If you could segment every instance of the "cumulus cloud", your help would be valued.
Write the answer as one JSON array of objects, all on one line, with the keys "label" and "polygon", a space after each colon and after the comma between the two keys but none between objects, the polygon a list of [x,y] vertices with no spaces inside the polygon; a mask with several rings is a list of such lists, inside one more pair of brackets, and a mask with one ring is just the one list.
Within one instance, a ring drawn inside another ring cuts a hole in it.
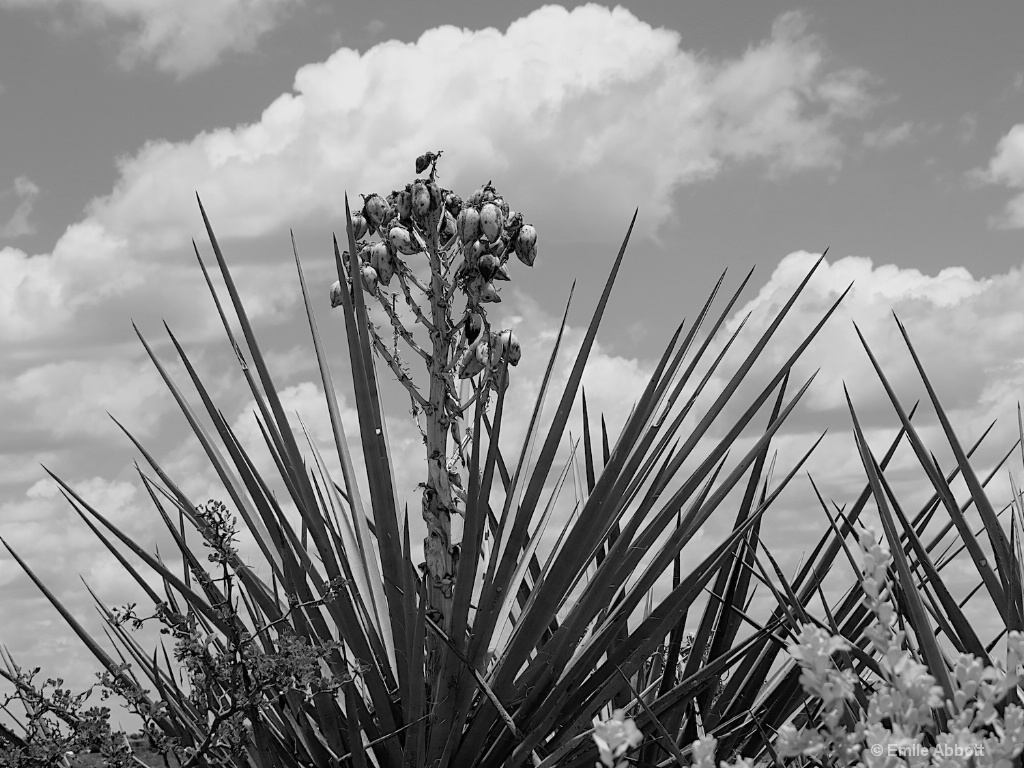
[{"label": "cumulus cloud", "polygon": [[[976,178],[989,183],[1004,186],[1014,190],[1024,190],[1024,123],[1014,125],[998,143],[994,154],[986,168],[974,174]],[[1020,192],[1006,204],[1002,214],[992,219],[993,225],[1005,228],[1024,228],[1024,192]]]},{"label": "cumulus cloud", "polygon": [[184,78],[216,65],[226,52],[251,51],[259,38],[275,27],[284,15],[303,0],[0,0],[0,5],[38,9],[57,9],[71,13],[79,22],[89,25],[106,25],[112,23],[119,28],[126,28],[118,61],[125,67],[131,67],[142,61],[152,61],[159,70]]},{"label": "cumulus cloud", "polygon": [[[406,173],[408,161],[428,147],[447,148],[444,183],[475,187],[488,172],[513,196],[530,181],[511,170],[528,158],[532,167],[546,169],[547,203],[571,198],[583,182],[603,189],[594,218],[639,206],[658,222],[670,216],[670,194],[675,187],[712,176],[727,162],[758,159],[779,172],[836,165],[842,158],[841,121],[859,115],[869,101],[862,71],[829,69],[823,44],[805,32],[800,15],[783,16],[767,39],[735,60],[711,61],[682,48],[678,33],[652,27],[621,8],[582,7],[571,11],[549,5],[512,24],[506,32],[445,27],[428,30],[415,43],[384,42],[363,53],[344,47],[324,62],[305,66],[296,75],[293,93],[282,94],[254,124],[206,132],[185,143],[154,142],[121,163],[121,179],[112,194],[94,203],[90,214],[115,231],[130,228],[143,247],[166,247],[179,243],[194,218],[190,192],[199,188],[225,235],[254,237],[311,217],[338,216],[343,184],[353,195]],[[430,120],[423,119],[423,109],[438,106]],[[429,83],[430,98],[424,103],[423,83]]]},{"label": "cumulus cloud", "polygon": [[[1019,268],[987,278],[975,278],[963,267],[946,268],[933,275],[890,264],[876,264],[867,257],[849,256],[823,262],[766,350],[765,367],[778,366],[851,282],[851,291],[797,366],[795,379],[801,382],[821,367],[805,402],[803,419],[850,428],[842,388],[845,383],[870,426],[895,425],[893,411],[853,327],[856,323],[907,408],[926,393],[892,313],[903,323],[944,407],[963,427],[976,432],[992,418],[1009,418],[1024,383],[1024,318],[1017,298],[1024,289],[1024,275]],[[742,337],[749,342],[764,329],[820,255],[800,251],[783,258],[759,293],[729,323],[734,329],[742,316],[752,313]]]},{"label": "cumulus cloud", "polygon": [[15,180],[11,189],[5,193],[0,193],[0,199],[12,197],[16,200],[16,207],[6,222],[0,226],[0,237],[8,239],[14,239],[36,233],[36,227],[30,219],[36,201],[40,193],[40,188],[26,176],[19,176]]},{"label": "cumulus cloud", "polygon": [[[166,263],[179,260],[196,228],[195,192],[198,188],[222,238],[259,238],[300,224],[336,226],[344,192],[370,191],[407,174],[409,160],[427,147],[446,148],[443,183],[461,190],[493,177],[510,199],[528,199],[537,215],[561,210],[585,188],[600,192],[586,196],[587,208],[541,222],[548,237],[568,236],[567,222],[578,212],[594,230],[618,221],[637,204],[655,226],[671,217],[672,190],[714,175],[727,163],[759,160],[773,174],[840,163],[843,121],[860,116],[870,103],[863,71],[831,68],[823,42],[806,30],[804,17],[788,13],[775,24],[769,37],[735,59],[713,61],[682,48],[679,33],[652,27],[625,10],[588,5],[571,11],[549,5],[512,24],[506,31],[431,28],[414,43],[384,42],[362,53],[343,47],[327,60],[298,70],[293,93],[282,94],[251,124],[207,131],[186,142],[153,141],[119,162],[120,178],[112,192],[91,202],[84,219],[68,228],[50,254],[30,254],[10,247],[0,251],[0,265],[11,278],[0,289],[0,334],[38,340],[62,332],[89,307],[150,304],[174,293],[196,295]],[[267,291],[257,293],[271,315],[283,306],[272,298],[281,278],[250,265]],[[431,83],[429,104],[423,105],[422,81]],[[436,105],[436,119],[424,120],[422,109]],[[527,169],[545,169],[541,186]]]}]

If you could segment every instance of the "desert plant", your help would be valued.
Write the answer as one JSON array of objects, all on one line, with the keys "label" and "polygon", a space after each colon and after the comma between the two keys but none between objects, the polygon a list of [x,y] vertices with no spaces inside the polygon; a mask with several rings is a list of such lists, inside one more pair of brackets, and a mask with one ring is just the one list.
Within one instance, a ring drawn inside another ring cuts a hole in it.
[{"label": "desert plant", "polygon": [[[690,325],[680,324],[615,441],[602,423],[599,450],[583,396],[583,494],[553,546],[546,536],[576,453],[559,469],[557,461],[589,358],[636,220],[634,215],[546,431],[540,419],[569,313],[566,309],[523,442],[510,462],[500,443],[506,398],[516,396],[508,368],[519,358],[511,334],[492,332],[482,305],[498,297],[492,284],[511,252],[533,265],[537,234],[501,206],[490,183],[462,202],[435,184],[437,153],[427,153],[415,171],[431,173],[390,196],[368,195],[355,215],[346,201],[346,251],[335,242],[331,304],[342,309],[368,494],[361,490],[298,252],[291,243],[343,477],[332,477],[314,440],[302,452],[205,209],[201,216],[243,336],[239,342],[197,248],[196,255],[259,412],[257,420],[294,513],[287,511],[216,405],[182,346],[170,335],[214,431],[209,429],[140,332],[140,338],[224,485],[225,503],[194,504],[126,426],[124,430],[151,469],[138,475],[183,559],[181,575],[132,540],[53,473],[66,498],[154,604],[153,616],[174,639],[177,659],[143,650],[131,632],[136,609],[109,609],[97,598],[123,661],[116,662],[15,554],[11,553],[107,669],[107,685],[127,697],[160,744],[192,765],[311,766],[592,766],[598,759],[620,761],[629,747],[647,764],[727,759],[773,761],[778,729],[826,723],[827,714],[807,706],[799,666],[783,654],[809,623],[847,638],[834,652],[859,675],[852,687],[859,712],[869,705],[861,672],[881,669],[868,646],[874,615],[860,579],[836,605],[825,602],[821,586],[870,500],[876,502],[895,552],[897,610],[922,648],[924,663],[940,682],[945,655],[925,614],[935,615],[942,638],[985,659],[985,649],[936,575],[920,536],[939,503],[948,509],[966,546],[979,547],[937,466],[927,466],[937,497],[910,523],[898,509],[902,533],[889,516],[883,471],[904,439],[923,452],[909,415],[899,408],[902,430],[879,462],[857,434],[869,481],[852,506],[822,509],[832,525],[795,578],[787,579],[759,538],[763,516],[800,470],[817,441],[773,482],[772,440],[812,381],[787,396],[793,366],[843,299],[841,295],[745,404],[737,393],[815,270],[807,275],[731,372],[722,368],[744,325],[711,350],[750,277],[749,273],[712,319],[724,273]],[[422,511],[428,530],[422,568],[415,563],[408,519],[399,511],[374,352],[409,393],[426,448]],[[1019,559],[1000,544],[999,574],[974,561],[1010,624],[1021,614],[1006,597],[1019,592]],[[734,511],[733,530],[685,570],[679,554],[715,512]],[[235,515],[261,552],[271,577],[262,580],[233,546]],[[747,614],[753,592],[763,585],[777,603],[767,618]],[[969,468],[970,448],[957,456],[979,510],[984,483]],[[211,550],[212,568],[200,560],[184,533],[186,520]],[[405,366],[402,350],[425,361],[426,384]],[[768,421],[745,450],[739,446],[764,410]],[[164,580],[163,597],[150,587],[137,562]],[[453,512],[464,517],[461,542],[450,542]],[[461,374],[473,393],[462,403],[453,385]],[[376,328],[375,316],[391,323],[391,342]],[[452,308],[458,289],[467,296],[464,311]],[[825,616],[816,618],[809,604],[820,596]],[[397,277],[401,297],[383,290]],[[722,386],[710,394],[707,385],[716,374]],[[411,323],[395,309],[404,299]],[[685,623],[700,611],[690,638]]]}]

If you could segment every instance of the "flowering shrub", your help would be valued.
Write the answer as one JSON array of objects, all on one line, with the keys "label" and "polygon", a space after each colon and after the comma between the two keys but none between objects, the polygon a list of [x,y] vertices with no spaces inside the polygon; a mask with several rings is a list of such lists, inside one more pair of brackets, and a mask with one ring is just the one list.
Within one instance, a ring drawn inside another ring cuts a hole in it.
[{"label": "flowering shrub", "polygon": [[[1009,693],[1017,688],[1019,666],[1024,662],[1024,633],[1008,632],[1006,670],[987,665],[971,654],[960,654],[953,665],[954,700],[944,702],[941,687],[911,650],[906,632],[894,630],[897,613],[890,600],[890,586],[887,575],[892,556],[884,541],[879,543],[869,527],[860,531],[858,541],[863,559],[861,574],[863,589],[876,622],[865,631],[878,658],[881,675],[865,710],[858,711],[856,689],[863,681],[850,669],[838,669],[835,656],[852,650],[849,641],[813,624],[804,624],[788,651],[801,668],[800,682],[805,692],[820,703],[822,711],[812,724],[797,728],[792,722],[780,728],[774,745],[778,755],[787,762],[873,768],[933,766],[937,768],[972,765],[982,768],[1012,768],[1024,749],[1024,709],[1014,703],[1002,704]],[[640,745],[643,739],[634,722],[618,710],[608,722],[595,722],[593,737],[598,746],[603,766],[618,768],[627,764],[622,758],[629,749]],[[691,744],[692,765],[696,768],[715,768],[716,737],[706,736]],[[733,762],[720,761],[720,768],[751,768],[750,758],[737,757]],[[936,728],[936,713],[950,713],[943,729]]]},{"label": "flowering shrub", "polygon": [[643,736],[632,719],[625,717],[623,709],[616,709],[607,721],[602,722],[595,717],[594,722],[593,738],[598,747],[601,762],[596,765],[611,768],[625,768],[630,764],[623,758],[630,749],[637,747],[642,742]]}]

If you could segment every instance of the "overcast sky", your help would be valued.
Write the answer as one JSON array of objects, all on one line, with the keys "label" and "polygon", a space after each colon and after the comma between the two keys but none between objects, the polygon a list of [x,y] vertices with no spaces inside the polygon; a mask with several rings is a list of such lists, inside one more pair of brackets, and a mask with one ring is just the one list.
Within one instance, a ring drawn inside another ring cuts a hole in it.
[{"label": "overcast sky", "polygon": [[[78,573],[114,604],[129,599],[118,565],[95,545],[39,466],[45,463],[150,547],[157,540],[156,519],[131,467],[137,455],[106,414],[111,412],[147,444],[197,501],[223,494],[131,329],[132,319],[169,361],[163,319],[186,345],[234,425],[257,441],[251,406],[191,251],[191,238],[207,247],[194,195],[201,194],[271,357],[278,385],[321,441],[329,440],[322,394],[301,310],[287,233],[291,227],[308,266],[340,382],[345,381],[342,324],[329,310],[330,232],[340,227],[344,193],[386,192],[411,179],[416,154],[442,148],[441,182],[465,194],[489,179],[539,229],[539,257],[533,270],[515,262],[497,315],[523,338],[524,362],[516,372],[516,412],[527,413],[551,345],[551,330],[573,280],[578,280],[570,347],[578,341],[635,206],[641,214],[587,384],[594,408],[619,427],[678,321],[693,317],[720,271],[728,266],[733,286],[753,264],[758,268],[735,317],[754,311],[756,331],[827,246],[830,254],[768,356],[780,357],[852,279],[854,290],[798,373],[823,370],[780,447],[791,463],[822,426],[831,429],[815,471],[846,504],[864,482],[852,446],[841,386],[845,380],[869,424],[873,448],[883,451],[895,421],[852,333],[855,319],[909,404],[922,393],[889,311],[905,322],[958,429],[971,442],[994,417],[1002,419],[980,467],[1012,443],[1024,369],[1021,255],[1024,224],[1024,9],[1017,3],[886,2],[818,2],[807,8],[773,0],[545,6],[530,2],[336,3],[323,0],[0,0],[0,485],[0,532],[85,619],[92,615]],[[82,684],[90,679],[84,651],[6,554],[0,554],[0,639],[19,660]],[[770,534],[791,566],[824,525],[803,482],[799,496],[778,513]],[[399,405],[388,426],[400,455],[415,457],[416,431]],[[399,495],[413,500],[420,473],[402,467]],[[920,499],[920,479],[907,469],[905,491]],[[1006,502],[1006,477],[992,493],[998,509]],[[924,432],[944,455],[927,414]]]}]

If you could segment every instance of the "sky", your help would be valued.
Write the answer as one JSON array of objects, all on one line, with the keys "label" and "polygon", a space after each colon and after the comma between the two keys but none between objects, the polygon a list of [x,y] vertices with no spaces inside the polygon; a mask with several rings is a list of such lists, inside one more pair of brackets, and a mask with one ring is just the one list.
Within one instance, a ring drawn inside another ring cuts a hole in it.
[{"label": "sky", "polygon": [[[80,575],[113,605],[133,599],[116,562],[92,540],[40,465],[50,468],[147,546],[165,541],[131,464],[139,458],[108,412],[142,440],[197,501],[224,494],[132,329],[133,321],[179,377],[162,321],[180,338],[238,431],[257,445],[252,408],[191,250],[193,237],[210,257],[194,195],[202,196],[290,408],[300,412],[323,448],[331,437],[290,253],[289,230],[293,229],[328,337],[343,411],[355,433],[341,319],[329,311],[330,234],[342,226],[345,195],[386,192],[411,179],[416,155],[441,148],[441,183],[465,194],[489,180],[539,229],[539,257],[533,270],[515,263],[495,316],[521,336],[525,357],[514,376],[513,425],[529,413],[569,288],[576,282],[567,348],[555,370],[563,382],[634,208],[640,213],[586,383],[591,409],[620,427],[678,322],[693,318],[723,269],[733,289],[752,266],[756,270],[725,331],[751,312],[739,345],[763,327],[826,247],[828,255],[765,355],[776,366],[852,280],[854,288],[797,370],[797,379],[821,371],[778,444],[781,467],[792,463],[822,428],[830,430],[813,470],[842,505],[863,485],[841,386],[847,384],[875,451],[883,451],[898,422],[852,331],[855,321],[908,405],[924,393],[891,314],[901,318],[963,440],[973,442],[994,418],[1001,420],[978,460],[982,470],[1013,443],[1024,368],[1021,253],[1024,225],[1024,61],[1017,46],[1024,10],[1017,3],[957,4],[822,1],[806,6],[777,2],[632,2],[627,5],[293,0],[0,0],[0,533],[88,624],[97,627]],[[0,638],[17,660],[84,686],[92,668],[86,652],[5,552],[0,555]],[[783,563],[793,567],[827,524],[802,483],[769,529]],[[400,458],[399,499],[415,499],[417,434],[393,386],[389,430]],[[927,497],[908,455],[898,460],[893,479],[910,500]],[[934,416],[924,413],[921,431],[945,458]],[[992,485],[997,510],[1009,499],[1005,472]],[[712,538],[728,524],[712,522],[705,535]]]}]

